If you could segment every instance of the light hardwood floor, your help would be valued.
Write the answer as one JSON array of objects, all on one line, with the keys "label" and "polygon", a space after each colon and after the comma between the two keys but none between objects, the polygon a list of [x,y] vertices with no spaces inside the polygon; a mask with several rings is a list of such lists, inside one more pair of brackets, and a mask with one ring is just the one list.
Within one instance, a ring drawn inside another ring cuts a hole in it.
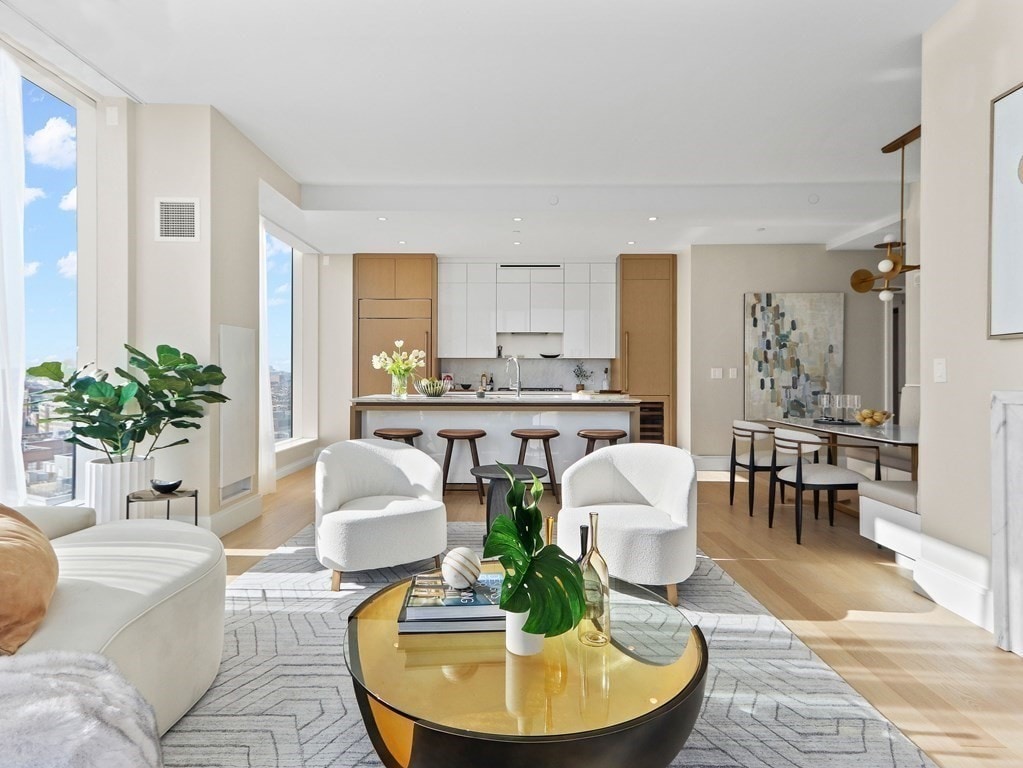
[{"label": "light hardwood floor", "polygon": [[[825,512],[816,522],[810,513],[804,524],[804,545],[795,545],[792,504],[778,507],[774,529],[767,529],[766,484],[758,487],[755,517],[747,516],[744,485],[736,488],[736,506],[729,507],[726,473],[701,473],[699,492],[699,546],[941,766],[945,768],[1020,768],[1023,764],[1023,659],[994,648],[992,635],[914,593],[907,572],[893,564],[892,554],[859,537],[854,518],[838,514],[835,528],[828,528]],[[231,576],[239,575],[313,520],[311,468],[279,480],[277,493],[265,498],[263,517],[224,537]],[[453,491],[445,498],[451,520],[484,520],[484,511],[473,491]],[[548,492],[541,503],[546,514],[558,508]]]}]

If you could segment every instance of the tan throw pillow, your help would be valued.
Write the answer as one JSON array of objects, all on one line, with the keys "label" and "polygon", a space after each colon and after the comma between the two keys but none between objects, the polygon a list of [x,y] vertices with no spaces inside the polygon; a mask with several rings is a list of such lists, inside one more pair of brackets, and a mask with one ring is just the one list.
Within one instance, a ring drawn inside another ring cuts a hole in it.
[{"label": "tan throw pillow", "polygon": [[11,655],[29,639],[43,620],[56,587],[58,575],[58,562],[51,544],[39,528],[15,510],[0,505],[0,655]]}]

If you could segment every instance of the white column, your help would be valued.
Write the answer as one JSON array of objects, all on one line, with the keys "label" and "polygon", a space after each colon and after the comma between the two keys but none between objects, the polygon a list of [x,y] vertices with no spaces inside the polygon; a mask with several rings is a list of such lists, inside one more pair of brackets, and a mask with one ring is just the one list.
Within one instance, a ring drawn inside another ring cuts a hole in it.
[{"label": "white column", "polygon": [[998,647],[1023,656],[1023,392],[993,392],[991,407],[992,443],[992,584],[994,608],[994,632]]}]

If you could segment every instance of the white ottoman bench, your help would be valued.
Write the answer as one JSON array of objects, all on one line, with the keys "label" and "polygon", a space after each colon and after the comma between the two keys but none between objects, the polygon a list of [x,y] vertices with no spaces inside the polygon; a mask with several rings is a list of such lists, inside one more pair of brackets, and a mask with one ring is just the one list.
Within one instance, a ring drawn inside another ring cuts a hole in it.
[{"label": "white ottoman bench", "polygon": [[[920,553],[920,517],[917,511],[917,481],[865,481],[859,484],[859,513],[860,535],[913,561],[918,560]],[[905,563],[911,567],[913,563]]]}]

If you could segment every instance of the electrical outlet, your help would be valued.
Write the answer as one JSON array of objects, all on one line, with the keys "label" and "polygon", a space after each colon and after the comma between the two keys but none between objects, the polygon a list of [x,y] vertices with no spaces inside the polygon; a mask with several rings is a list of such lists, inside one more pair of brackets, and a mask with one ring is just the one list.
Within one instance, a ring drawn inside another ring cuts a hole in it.
[{"label": "electrical outlet", "polygon": [[710,375],[711,379],[722,379],[722,368],[711,368]]},{"label": "electrical outlet", "polygon": [[945,358],[935,358],[933,361],[933,381],[936,383],[947,383],[948,379],[947,368],[947,363]]},{"label": "electrical outlet", "polygon": [[736,379],[737,377],[737,368],[733,367],[730,367],[728,371],[728,378],[731,379]]}]

